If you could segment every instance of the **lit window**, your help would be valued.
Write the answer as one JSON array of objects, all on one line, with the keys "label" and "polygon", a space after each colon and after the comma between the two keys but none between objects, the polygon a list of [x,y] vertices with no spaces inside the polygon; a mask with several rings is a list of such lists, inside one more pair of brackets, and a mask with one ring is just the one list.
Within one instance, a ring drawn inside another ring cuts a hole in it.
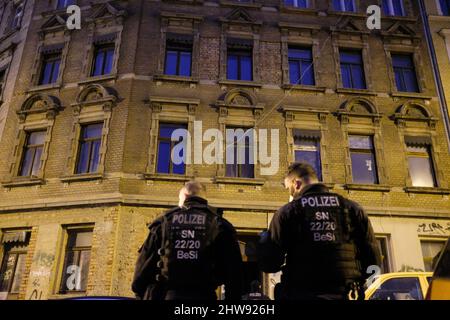
[{"label": "lit window", "polygon": [[[178,161],[173,162],[172,155],[172,151],[177,144],[182,143],[182,139],[185,143],[187,136],[184,136],[177,141],[172,141],[172,135],[175,130],[182,129],[186,130],[187,129],[186,125],[180,124],[176,124],[160,123],[159,127],[158,148],[157,153],[158,157],[157,164],[157,173],[170,174],[185,174],[185,161],[178,163]],[[182,154],[183,150],[181,149],[179,156],[185,160],[186,155]]]},{"label": "lit window", "polygon": [[419,92],[419,89],[415,69],[413,61],[412,56],[407,54],[392,54],[392,60],[396,83],[397,91],[402,92]]},{"label": "lit window", "polygon": [[344,88],[362,89],[366,89],[365,77],[362,57],[360,51],[355,51],[345,50],[340,52],[340,63],[341,67],[342,83]]},{"label": "lit window", "polygon": [[355,5],[354,0],[333,0],[333,6],[334,10],[338,11],[347,12],[356,12],[356,8]]},{"label": "lit window", "polygon": [[314,74],[313,57],[311,48],[289,48],[288,53],[289,62],[289,66],[290,84],[315,85]]},{"label": "lit window", "polygon": [[[252,134],[253,130],[246,128],[227,128],[226,155],[226,177],[254,178],[254,159],[253,157],[251,143],[253,143]],[[230,141],[233,133],[233,142]]]},{"label": "lit window", "polygon": [[168,75],[187,76],[191,76],[191,70],[192,48],[192,44],[183,43],[171,41],[167,41],[166,53],[165,70],[165,74]]},{"label": "lit window", "polygon": [[412,182],[412,185],[418,187],[436,187],[436,181],[434,171],[430,145],[411,144],[407,144],[407,156],[408,160],[409,172]]},{"label": "lit window", "polygon": [[381,272],[384,273],[389,273],[390,271],[390,255],[389,244],[389,240],[388,236],[376,236],[376,241],[381,254]]},{"label": "lit window", "polygon": [[352,170],[353,182],[363,184],[378,184],[378,179],[376,161],[373,143],[373,138],[369,136],[351,135],[353,136],[349,136],[350,152],[352,166]]},{"label": "lit window", "polygon": [[239,48],[229,47],[227,53],[227,80],[234,80],[253,81],[252,48]]},{"label": "lit window", "polygon": [[79,153],[78,157],[76,173],[79,174],[89,173],[93,173],[97,172],[100,159],[100,151],[102,136],[103,123],[98,123],[94,124],[84,125],[81,128],[81,134],[79,144]]},{"label": "lit window", "polygon": [[92,239],[93,234],[92,229],[71,229],[67,230],[67,241],[62,279],[60,289],[60,293],[81,292],[85,292],[87,284],[89,267],[91,255]]},{"label": "lit window", "polygon": [[61,60],[61,58],[60,54],[47,54],[49,55],[44,55],[42,63],[42,67],[40,79],[39,84],[42,85],[56,83],[58,78]]},{"label": "lit window", "polygon": [[41,162],[41,158],[43,150],[46,133],[45,131],[37,131],[33,132],[26,133],[26,138],[24,146],[23,153],[20,170],[20,176],[25,176],[29,177],[33,176],[37,176],[40,168]]},{"label": "lit window", "polygon": [[309,0],[285,0],[285,4],[286,6],[290,6],[298,8],[308,8],[309,6]]},{"label": "lit window", "polygon": [[92,76],[106,75],[111,74],[113,66],[114,54],[115,49],[113,45],[104,45],[100,46],[96,46],[94,54],[94,58],[92,72]]},{"label": "lit window", "polygon": [[402,0],[383,0],[382,4],[385,15],[392,16],[404,16],[405,14]]},{"label": "lit window", "polygon": [[294,146],[295,162],[305,162],[309,164],[314,168],[320,182],[322,179],[321,163],[320,148],[320,142],[319,138],[315,138],[305,137],[298,135],[294,133]]},{"label": "lit window", "polygon": [[445,244],[445,240],[441,241],[430,241],[422,240],[421,242],[421,246],[423,258],[426,273],[427,272],[432,272],[434,268],[433,262],[436,261],[435,259],[438,254],[440,254],[441,250],[443,249]]}]

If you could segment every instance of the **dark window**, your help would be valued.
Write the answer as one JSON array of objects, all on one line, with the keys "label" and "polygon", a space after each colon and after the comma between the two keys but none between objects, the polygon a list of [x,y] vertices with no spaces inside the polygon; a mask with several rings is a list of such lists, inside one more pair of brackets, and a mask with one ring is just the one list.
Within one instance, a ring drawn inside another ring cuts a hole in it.
[{"label": "dark window", "polygon": [[386,236],[377,236],[376,238],[377,244],[381,254],[382,261],[381,268],[381,272],[384,273],[389,273],[390,271],[390,259],[389,242],[389,238]]},{"label": "dark window", "polygon": [[308,8],[309,6],[309,0],[285,0],[285,5],[287,6],[291,6],[299,8]]},{"label": "dark window", "polygon": [[384,14],[388,16],[404,16],[405,14],[403,6],[403,0],[383,0],[382,4],[383,8]]},{"label": "dark window", "polygon": [[341,50],[340,55],[340,63],[341,67],[342,83],[344,88],[362,89],[366,89],[365,77],[362,56],[360,51]]},{"label": "dark window", "polygon": [[252,49],[238,49],[230,47],[227,52],[227,79],[232,80],[237,80],[252,81],[253,79],[252,53]]},{"label": "dark window", "polygon": [[319,138],[313,138],[305,137],[298,135],[294,133],[294,144],[295,162],[305,162],[311,165],[315,170],[317,174],[319,181],[323,180],[322,179],[321,165],[320,146],[320,142]]},{"label": "dark window", "polygon": [[42,63],[42,67],[40,79],[39,83],[40,85],[51,84],[57,82],[61,60],[61,55],[59,54],[47,54],[49,55],[44,55]]},{"label": "dark window", "polygon": [[441,250],[444,248],[445,242],[446,241],[430,241],[422,240],[421,242],[421,246],[423,258],[426,273],[427,272],[432,272],[433,270],[433,261],[438,254],[440,254]]},{"label": "dark window", "polygon": [[2,69],[4,70],[0,70],[0,95],[1,97],[6,80],[6,69]]},{"label": "dark window", "polygon": [[447,16],[450,15],[450,0],[440,0],[440,6],[442,14],[443,15]]},{"label": "dark window", "polygon": [[179,43],[172,41],[167,41],[166,53],[165,68],[165,74],[168,75],[187,76],[191,76],[191,70],[192,48],[192,44]]},{"label": "dark window", "polygon": [[373,144],[373,138],[370,136],[350,135],[349,137],[350,151],[351,160],[352,164],[352,170],[353,182],[363,184],[377,184],[378,182],[376,159]]},{"label": "dark window", "polygon": [[85,292],[88,278],[88,273],[91,254],[92,238],[93,233],[91,229],[73,229],[67,230],[67,243],[66,247],[64,265],[60,290],[61,293],[76,292]]},{"label": "dark window", "polygon": [[415,69],[413,61],[412,55],[404,54],[392,54],[392,60],[396,83],[397,91],[402,92],[419,92],[419,89]]},{"label": "dark window", "polygon": [[315,85],[314,74],[314,69],[312,52],[311,48],[292,48],[290,47],[288,51],[289,61],[289,66],[290,84]]},{"label": "dark window", "polygon": [[74,0],[58,0],[57,3],[57,9],[63,9],[71,5],[74,5],[76,1]]},{"label": "dark window", "polygon": [[351,12],[355,12],[356,10],[354,0],[333,0],[333,6],[334,10],[339,11]]},{"label": "dark window", "polygon": [[76,172],[77,174],[92,173],[97,172],[100,159],[100,150],[102,138],[103,123],[95,123],[97,124],[82,125],[81,130],[79,145],[79,151]]},{"label": "dark window", "polygon": [[26,134],[26,138],[24,146],[23,151],[22,159],[20,169],[20,176],[27,176],[29,177],[37,175],[40,168],[41,157],[42,155],[46,133],[46,131],[36,131],[34,132],[29,132]]},{"label": "dark window", "polygon": [[11,22],[11,28],[14,29],[20,28],[21,23],[24,12],[24,3],[20,3],[16,5],[14,5],[13,10],[13,16]]},{"label": "dark window", "polygon": [[436,264],[434,272],[434,277],[437,278],[450,278],[450,238],[446,243],[442,249],[442,252],[439,258],[439,260],[436,259]]},{"label": "dark window", "polygon": [[[29,233],[24,233],[26,234],[25,238],[20,241],[9,241],[3,243],[3,259],[0,268],[0,292],[6,292],[13,295],[17,295],[23,278],[25,274],[25,263],[27,252]],[[9,232],[4,232],[4,238],[10,234]]]},{"label": "dark window", "polygon": [[[172,158],[172,151],[177,144],[186,142],[187,136],[185,135],[177,141],[172,141],[172,135],[176,129],[182,129],[187,130],[187,126],[182,124],[176,124],[160,123],[159,128],[158,148],[157,153],[158,157],[157,166],[157,172],[165,174],[185,174],[185,161],[181,163],[177,161],[174,162]],[[181,151],[178,155],[185,160],[185,156]]]},{"label": "dark window", "polygon": [[423,300],[423,296],[421,286],[418,277],[405,277],[403,278],[397,278],[389,279],[382,283],[378,289],[374,293],[369,300]]},{"label": "dark window", "polygon": [[103,45],[101,46],[96,46],[94,54],[94,58],[92,72],[92,76],[106,75],[111,74],[112,70],[114,57],[114,53],[115,49],[113,45]]},{"label": "dark window", "polygon": [[408,160],[409,172],[412,182],[412,186],[423,187],[436,187],[436,182],[431,153],[431,149],[429,145],[411,144],[407,144],[407,156]]},{"label": "dark window", "polygon": [[[252,129],[244,128],[227,128],[226,155],[226,177],[254,178],[254,159],[252,154],[253,148],[251,148],[252,138]],[[234,131],[233,140],[230,142],[229,138]]]}]

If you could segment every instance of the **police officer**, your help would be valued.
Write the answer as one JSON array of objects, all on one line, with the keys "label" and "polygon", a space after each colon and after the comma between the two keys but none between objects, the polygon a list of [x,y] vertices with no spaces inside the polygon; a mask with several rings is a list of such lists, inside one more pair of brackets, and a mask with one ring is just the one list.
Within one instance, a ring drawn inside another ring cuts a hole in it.
[{"label": "police officer", "polygon": [[233,226],[221,216],[221,211],[209,206],[207,200],[201,197],[204,190],[202,185],[197,182],[189,182],[180,190],[179,199],[179,206],[169,211],[159,218],[149,226],[149,235],[139,251],[132,288],[138,298],[146,300],[217,300],[215,290],[220,285],[225,284],[225,299],[240,300],[242,292],[242,260],[235,230]]},{"label": "police officer", "polygon": [[380,265],[381,258],[370,222],[363,210],[358,204],[330,191],[326,186],[318,182],[317,174],[309,164],[303,163],[294,163],[289,166],[287,175],[284,181],[285,186],[289,191],[292,201],[278,210],[274,216],[268,232],[263,234],[257,249],[260,266],[264,272],[273,273],[282,270],[281,282],[276,289],[276,299],[337,300],[346,299],[358,290],[360,299],[363,291],[356,288],[370,275],[365,272],[370,265]]}]

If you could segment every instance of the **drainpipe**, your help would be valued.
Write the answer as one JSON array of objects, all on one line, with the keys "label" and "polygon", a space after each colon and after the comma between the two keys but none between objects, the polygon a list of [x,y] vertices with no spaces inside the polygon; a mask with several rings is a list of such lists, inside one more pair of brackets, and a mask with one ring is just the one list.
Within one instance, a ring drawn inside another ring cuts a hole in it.
[{"label": "drainpipe", "polygon": [[432,68],[435,81],[437,89],[441,111],[443,116],[444,125],[446,134],[447,146],[450,153],[450,122],[449,111],[441,78],[439,70],[438,65],[435,48],[433,43],[431,31],[427,13],[425,5],[424,0],[418,0],[419,5],[424,29],[424,32],[431,60]]}]

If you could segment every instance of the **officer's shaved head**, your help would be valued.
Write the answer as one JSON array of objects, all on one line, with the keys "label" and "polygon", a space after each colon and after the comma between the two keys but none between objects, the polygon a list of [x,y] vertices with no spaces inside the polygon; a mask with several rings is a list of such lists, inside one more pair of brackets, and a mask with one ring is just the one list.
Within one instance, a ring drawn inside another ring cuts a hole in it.
[{"label": "officer's shaved head", "polygon": [[301,162],[296,162],[291,164],[288,168],[288,171],[284,181],[285,188],[289,190],[290,196],[294,198],[298,196],[301,192],[305,186],[319,182],[318,181],[317,174],[312,166],[307,163]]},{"label": "officer's shaved head", "polygon": [[184,202],[188,196],[189,197],[194,196],[203,197],[205,192],[205,187],[200,182],[194,181],[190,181],[185,184],[183,188],[181,188],[179,195],[179,207],[183,206]]}]

